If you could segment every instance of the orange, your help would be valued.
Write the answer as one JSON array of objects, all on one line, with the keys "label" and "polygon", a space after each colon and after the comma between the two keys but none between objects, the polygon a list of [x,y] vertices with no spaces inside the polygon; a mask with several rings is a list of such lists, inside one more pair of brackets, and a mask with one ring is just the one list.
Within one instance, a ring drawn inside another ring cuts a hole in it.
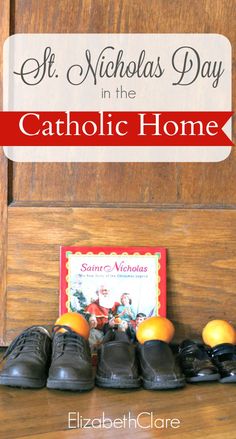
[{"label": "orange", "polygon": [[203,342],[211,347],[213,347],[219,344],[225,343],[229,343],[234,344],[236,340],[235,339],[235,330],[233,326],[229,323],[227,321],[221,320],[213,320],[209,322],[208,322],[206,326],[204,327],[202,333]]},{"label": "orange", "polygon": [[[56,320],[55,325],[65,325],[71,328],[72,330],[80,335],[86,339],[90,338],[89,337],[90,328],[89,325],[87,321],[81,314],[73,312],[69,312],[62,315]],[[65,330],[61,329],[60,331],[64,332]]]},{"label": "orange", "polygon": [[157,316],[155,316],[144,320],[144,321],[139,324],[136,334],[138,340],[142,345],[145,341],[152,340],[161,340],[169,343],[172,339],[174,335],[175,330],[174,326],[172,322],[166,318]]}]

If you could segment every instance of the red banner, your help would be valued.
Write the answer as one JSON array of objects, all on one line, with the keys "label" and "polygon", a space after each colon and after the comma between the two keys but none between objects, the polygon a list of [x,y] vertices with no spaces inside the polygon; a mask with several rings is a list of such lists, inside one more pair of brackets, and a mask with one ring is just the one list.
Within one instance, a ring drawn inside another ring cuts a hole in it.
[{"label": "red banner", "polygon": [[232,142],[222,129],[234,112],[163,112],[159,111],[119,112],[33,112],[0,112],[0,144],[4,146],[105,146],[213,146],[233,146]]}]

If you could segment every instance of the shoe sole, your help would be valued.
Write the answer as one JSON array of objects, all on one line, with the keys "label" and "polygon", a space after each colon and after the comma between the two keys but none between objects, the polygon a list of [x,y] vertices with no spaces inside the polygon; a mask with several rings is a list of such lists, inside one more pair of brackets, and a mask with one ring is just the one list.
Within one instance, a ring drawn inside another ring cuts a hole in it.
[{"label": "shoe sole", "polygon": [[220,379],[219,382],[223,384],[231,383],[235,383],[236,381],[236,376],[228,376],[230,377],[225,377]]},{"label": "shoe sole", "polygon": [[220,377],[220,375],[218,374],[211,374],[213,375],[204,376],[198,377],[200,376],[192,377],[186,377],[186,381],[189,383],[207,382],[218,381],[219,381]]},{"label": "shoe sole", "polygon": [[37,389],[38,388],[42,388],[46,386],[46,379],[40,380],[32,379],[25,377],[5,377],[1,376],[0,379],[0,385],[5,385],[10,387],[29,388],[33,388]]},{"label": "shoe sole", "polygon": [[109,378],[107,378],[96,376],[96,380],[95,381],[97,386],[107,388],[124,388],[122,389],[131,388],[139,388],[141,385],[141,380],[139,379],[122,379],[116,380]]},{"label": "shoe sole", "polygon": [[143,385],[144,389],[149,390],[166,390],[171,389],[182,388],[184,387],[186,383],[185,379],[182,379],[174,381],[158,382],[154,382],[150,380],[147,380],[143,379]]},{"label": "shoe sole", "polygon": [[57,380],[48,379],[47,382],[47,388],[50,389],[61,390],[80,391],[85,391],[92,390],[94,387],[94,381],[83,382],[77,381]]}]

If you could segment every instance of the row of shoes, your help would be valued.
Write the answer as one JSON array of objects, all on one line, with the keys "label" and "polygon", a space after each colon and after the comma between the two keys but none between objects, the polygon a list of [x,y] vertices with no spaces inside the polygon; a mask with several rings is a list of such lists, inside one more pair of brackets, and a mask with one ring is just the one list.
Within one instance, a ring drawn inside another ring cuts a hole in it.
[{"label": "row of shoes", "polygon": [[114,388],[137,388],[142,385],[145,389],[170,389],[183,387],[186,382],[217,381],[222,383],[236,382],[236,357],[235,346],[227,343],[219,345],[212,349],[197,344],[190,340],[186,340],[180,344],[176,353],[166,342],[158,340],[147,341],[143,344],[131,343],[126,333],[118,332],[114,330],[108,331],[98,351],[96,375],[94,376],[90,349],[88,341],[67,327],[57,326],[53,329],[52,336],[44,326],[32,326],[23,331],[10,345],[6,351],[2,361],[2,367],[0,373],[0,384],[17,387],[28,388],[41,388],[45,386],[51,389],[78,391],[91,390],[96,383],[99,387]]}]

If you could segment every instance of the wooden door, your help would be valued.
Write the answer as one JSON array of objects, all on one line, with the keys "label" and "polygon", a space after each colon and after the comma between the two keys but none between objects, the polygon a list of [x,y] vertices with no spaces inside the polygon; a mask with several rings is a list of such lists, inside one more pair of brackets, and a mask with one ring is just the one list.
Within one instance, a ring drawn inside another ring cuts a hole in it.
[{"label": "wooden door", "polygon": [[[59,245],[158,245],[168,247],[168,315],[176,325],[176,341],[186,336],[199,337],[203,325],[211,318],[226,318],[236,323],[235,309],[236,305],[236,157],[234,151],[223,163],[209,164],[148,164],[136,163],[93,164],[17,163],[7,162],[1,150],[0,173],[1,192],[0,207],[1,234],[0,282],[0,332],[1,344],[8,344],[15,335],[25,327],[34,324],[53,324],[58,312],[59,254]],[[1,43],[9,33],[70,33],[83,32],[94,33],[107,32],[170,33],[175,32],[222,33],[235,43],[235,0],[148,0],[59,0],[1,0]]]}]

